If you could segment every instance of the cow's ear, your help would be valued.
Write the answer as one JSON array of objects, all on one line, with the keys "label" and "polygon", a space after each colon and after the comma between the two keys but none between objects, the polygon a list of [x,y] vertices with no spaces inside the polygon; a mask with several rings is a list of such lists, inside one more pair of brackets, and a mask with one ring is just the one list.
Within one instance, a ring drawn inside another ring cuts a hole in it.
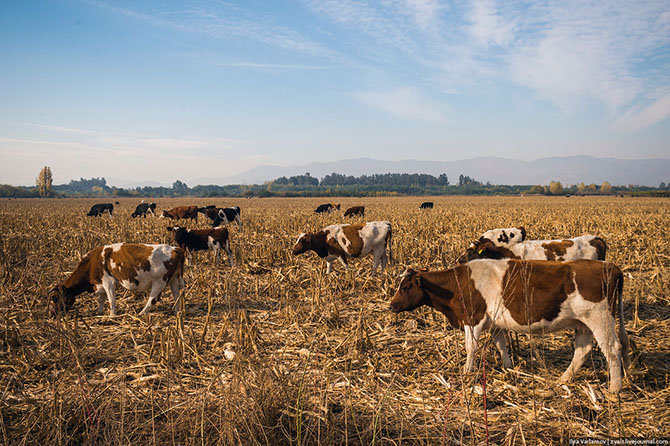
[{"label": "cow's ear", "polygon": [[415,272],[412,268],[407,268],[400,276],[401,278],[410,277],[416,274],[416,270]]}]

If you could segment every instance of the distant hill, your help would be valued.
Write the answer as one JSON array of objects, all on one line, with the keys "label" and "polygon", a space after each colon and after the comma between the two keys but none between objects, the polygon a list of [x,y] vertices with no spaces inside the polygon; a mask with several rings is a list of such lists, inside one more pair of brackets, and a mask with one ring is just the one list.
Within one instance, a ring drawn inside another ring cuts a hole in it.
[{"label": "distant hill", "polygon": [[612,158],[599,158],[588,156],[544,157],[533,161],[526,161],[494,157],[484,157],[455,161],[419,161],[415,160],[389,161],[364,158],[290,166],[261,165],[237,175],[219,178],[197,178],[186,182],[190,185],[204,184],[258,184],[284,176],[300,175],[308,172],[314,177],[320,178],[333,172],[348,175],[358,176],[366,174],[385,173],[424,173],[437,176],[442,173],[446,173],[451,183],[456,183],[460,174],[469,176],[479,181],[495,184],[546,184],[555,179],[567,185],[581,182],[601,184],[605,180],[614,185],[622,185],[635,184],[649,186],[658,186],[660,182],[670,182],[670,159],[655,159],[627,160]]}]

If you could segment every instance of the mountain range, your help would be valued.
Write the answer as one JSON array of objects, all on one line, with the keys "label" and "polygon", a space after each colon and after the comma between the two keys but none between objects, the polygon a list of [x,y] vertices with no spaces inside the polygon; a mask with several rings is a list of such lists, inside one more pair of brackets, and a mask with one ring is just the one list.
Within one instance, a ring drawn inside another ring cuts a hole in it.
[{"label": "mountain range", "polygon": [[670,183],[670,159],[663,158],[634,160],[611,158],[598,158],[590,156],[544,157],[533,161],[527,161],[495,157],[482,157],[453,161],[419,161],[415,160],[389,161],[366,158],[350,159],[331,162],[316,162],[303,165],[285,166],[262,165],[233,176],[214,178],[194,178],[187,182],[189,186],[212,184],[220,185],[233,184],[259,184],[284,176],[302,175],[309,171],[311,176],[319,178],[332,173],[357,176],[381,173],[424,173],[436,176],[443,173],[447,174],[451,184],[457,183],[459,174],[466,175],[484,183],[516,185],[547,184],[554,179],[560,181],[565,185],[583,182],[600,184],[606,180],[613,185],[624,185],[633,184],[649,186],[658,186],[660,182]]}]

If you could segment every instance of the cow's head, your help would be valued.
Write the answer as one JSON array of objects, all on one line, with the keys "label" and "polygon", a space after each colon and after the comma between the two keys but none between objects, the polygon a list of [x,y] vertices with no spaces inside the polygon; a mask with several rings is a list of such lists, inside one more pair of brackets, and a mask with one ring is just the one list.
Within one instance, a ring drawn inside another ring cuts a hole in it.
[{"label": "cow's head", "polygon": [[323,258],[328,255],[328,250],[325,233],[323,231],[316,233],[301,233],[293,249],[293,255],[299,255],[309,250],[313,250],[319,257]]},{"label": "cow's head", "polygon": [[293,255],[299,255],[311,249],[313,244],[312,241],[312,234],[301,233],[298,238],[293,248]]},{"label": "cow's head", "polygon": [[170,215],[167,210],[164,210],[159,217],[159,218],[170,217]]},{"label": "cow's head", "polygon": [[426,296],[423,288],[422,277],[418,273],[409,267],[401,276],[401,281],[399,287],[390,303],[390,309],[395,313],[406,311],[410,311],[419,307],[426,303]]},{"label": "cow's head", "polygon": [[341,205],[338,203],[339,204],[335,204],[333,207],[335,208],[333,209],[340,210]]},{"label": "cow's head", "polygon": [[498,247],[490,240],[482,237],[479,241],[472,242],[466,251],[457,261],[459,263],[466,263],[472,260],[481,259],[495,259],[510,258],[511,256],[505,253],[505,248]]},{"label": "cow's head", "polygon": [[186,228],[185,228],[178,226],[167,226],[167,228],[166,228],[168,232],[171,232],[176,236],[187,231]]},{"label": "cow's head", "polygon": [[50,312],[53,314],[58,314],[69,311],[69,309],[73,306],[75,299],[75,295],[68,292],[64,285],[57,285],[51,289],[49,293],[50,305]]}]

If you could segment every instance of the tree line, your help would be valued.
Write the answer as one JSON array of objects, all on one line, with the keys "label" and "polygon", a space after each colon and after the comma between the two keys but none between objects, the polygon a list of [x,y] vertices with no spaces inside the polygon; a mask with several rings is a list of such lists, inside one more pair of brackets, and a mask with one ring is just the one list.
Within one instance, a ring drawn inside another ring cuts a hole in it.
[{"label": "tree line", "polygon": [[283,176],[263,184],[245,185],[199,185],[190,187],[179,179],[170,187],[160,186],[156,187],[118,188],[109,186],[104,178],[97,178],[73,180],[66,184],[54,185],[51,169],[46,165],[39,173],[34,187],[17,187],[9,185],[0,185],[0,197],[30,198],[35,197],[174,197],[185,196],[208,197],[293,197],[366,196],[421,195],[513,195],[526,194],[549,195],[605,195],[616,194],[670,196],[670,185],[663,182],[656,188],[636,185],[612,186],[607,180],[599,185],[582,183],[564,186],[558,181],[552,181],[547,185],[495,185],[478,181],[461,173],[456,184],[451,184],[445,173],[435,176],[428,174],[390,173],[355,176],[332,173],[319,179],[308,173],[289,177]]}]

